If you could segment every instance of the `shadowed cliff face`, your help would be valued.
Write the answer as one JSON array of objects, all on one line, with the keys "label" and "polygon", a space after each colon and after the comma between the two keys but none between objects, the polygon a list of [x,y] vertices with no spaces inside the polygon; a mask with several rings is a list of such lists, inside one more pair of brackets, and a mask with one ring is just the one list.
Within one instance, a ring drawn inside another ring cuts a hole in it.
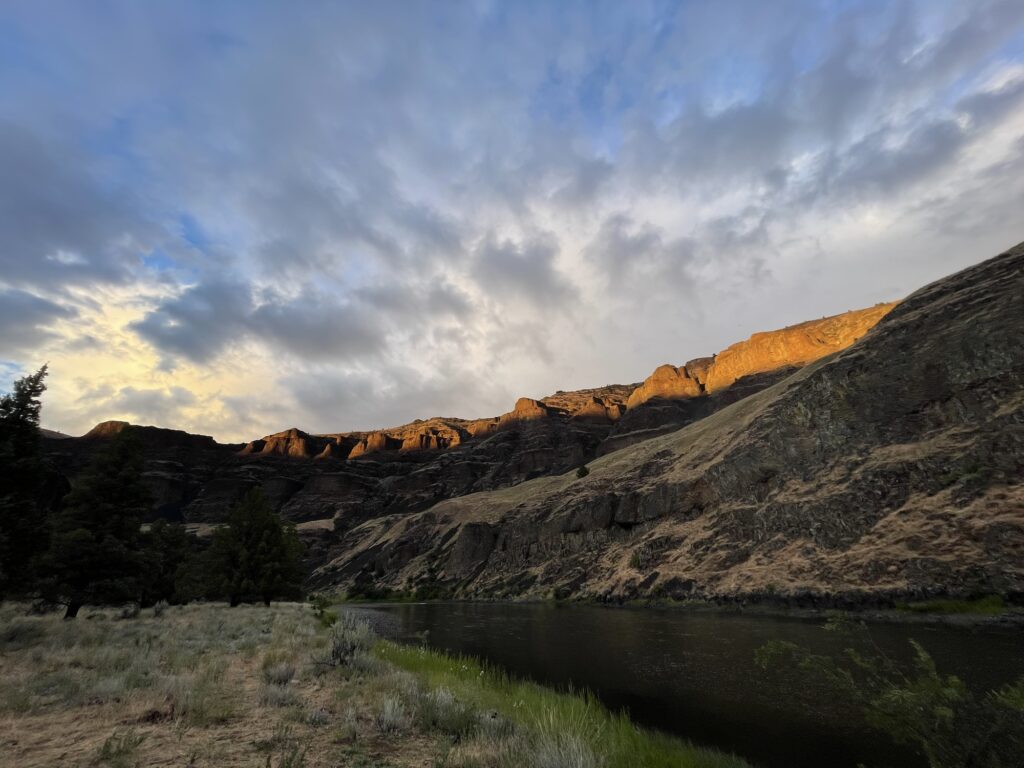
[{"label": "shadowed cliff face", "polygon": [[427,579],[445,581],[458,595],[521,596],[679,597],[920,595],[929,593],[1022,592],[1024,586],[1024,245],[924,288],[894,308],[861,340],[679,430],[615,451],[591,463],[588,476],[548,476],[505,489],[450,499],[417,514],[377,518],[354,528],[336,544],[334,559],[316,574],[318,583],[370,582],[408,589]]},{"label": "shadowed cliff face", "polygon": [[[135,430],[147,457],[145,478],[154,499],[153,515],[198,524],[217,523],[250,488],[261,487],[273,505],[315,544],[316,557],[365,523],[387,516],[403,516],[426,510],[445,500],[483,491],[511,487],[535,478],[569,472],[605,453],[650,439],[707,416],[790,375],[799,365],[854,341],[891,306],[886,305],[752,337],[717,356],[693,360],[682,367],[662,366],[643,384],[614,385],[570,392],[560,391],[542,399],[520,398],[507,414],[484,419],[435,418],[377,431],[312,434],[293,428],[238,446],[219,445],[209,437],[153,427],[139,427],[120,422],[103,422],[83,438],[47,439],[48,451],[71,481],[106,440],[125,428]],[[490,542],[486,527],[471,526],[458,552],[480,552],[476,537]],[[719,378],[736,380],[711,391],[708,383],[723,358],[729,365]],[[472,561],[468,554],[456,559]]]}]

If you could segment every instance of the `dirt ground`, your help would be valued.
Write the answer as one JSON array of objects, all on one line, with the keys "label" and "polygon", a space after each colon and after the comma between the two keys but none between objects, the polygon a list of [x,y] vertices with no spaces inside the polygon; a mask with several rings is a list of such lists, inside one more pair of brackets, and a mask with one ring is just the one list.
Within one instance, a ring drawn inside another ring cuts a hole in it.
[{"label": "dirt ground", "polygon": [[362,671],[324,670],[316,661],[327,639],[308,606],[282,603],[269,608],[204,605],[168,608],[158,617],[150,609],[133,618],[119,618],[117,610],[85,611],[77,620],[64,621],[57,615],[27,616],[24,604],[0,607],[0,752],[3,765],[21,768],[63,766],[174,766],[178,768],[206,766],[309,766],[432,766],[445,749],[439,739],[413,731],[384,733],[377,714],[393,686],[407,684],[396,671],[378,667]]}]

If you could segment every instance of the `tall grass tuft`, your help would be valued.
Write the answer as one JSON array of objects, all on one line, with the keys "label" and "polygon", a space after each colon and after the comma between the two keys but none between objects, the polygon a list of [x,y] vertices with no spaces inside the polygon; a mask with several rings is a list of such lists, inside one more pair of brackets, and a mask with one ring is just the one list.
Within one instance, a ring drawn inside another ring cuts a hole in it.
[{"label": "tall grass tuft", "polygon": [[137,734],[132,728],[125,732],[116,732],[106,739],[98,751],[96,760],[99,764],[113,768],[128,768],[134,765],[132,758],[135,752],[145,739],[144,735]]},{"label": "tall grass tuft", "polygon": [[[449,656],[426,648],[404,646],[382,640],[375,648],[376,655],[388,663],[411,672],[429,689],[443,688],[476,711],[493,713],[495,722],[506,720],[514,724],[515,728],[501,731],[499,737],[489,736],[481,729],[473,741],[473,749],[481,748],[490,740],[488,760],[474,762],[468,758],[461,764],[509,766],[524,765],[596,768],[749,768],[740,758],[696,747],[680,739],[639,728],[623,714],[610,712],[589,693],[559,692],[528,681],[517,680],[500,670],[489,667],[472,658]],[[460,747],[453,759],[467,751]]]}]

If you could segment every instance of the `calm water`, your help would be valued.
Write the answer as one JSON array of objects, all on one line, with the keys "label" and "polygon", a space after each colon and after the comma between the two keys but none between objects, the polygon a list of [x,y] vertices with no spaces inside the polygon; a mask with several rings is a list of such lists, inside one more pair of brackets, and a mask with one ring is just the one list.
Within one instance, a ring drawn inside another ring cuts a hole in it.
[{"label": "calm water", "polygon": [[[772,768],[842,766],[922,766],[917,756],[893,746],[885,737],[864,728],[856,711],[825,689],[794,673],[761,671],[754,662],[754,651],[770,639],[790,640],[819,653],[835,653],[852,644],[850,639],[822,629],[820,621],[797,618],[566,605],[479,603],[431,603],[360,607],[382,635],[419,643],[425,630],[428,645],[447,651],[476,656],[500,665],[516,675],[559,687],[589,688],[612,709],[625,709],[638,722],[683,736],[695,742],[740,754],[755,764]],[[1024,633],[1018,630],[974,630],[962,627],[891,624],[872,625],[871,640],[889,656],[909,658],[908,638],[918,639],[935,658],[941,671],[958,674],[976,687],[994,687],[1024,672]]]}]

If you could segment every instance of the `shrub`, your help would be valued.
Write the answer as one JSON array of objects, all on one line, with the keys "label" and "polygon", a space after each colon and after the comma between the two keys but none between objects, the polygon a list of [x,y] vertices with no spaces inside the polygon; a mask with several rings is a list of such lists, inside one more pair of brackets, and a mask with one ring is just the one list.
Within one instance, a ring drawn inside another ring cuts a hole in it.
[{"label": "shrub", "polygon": [[318,727],[326,725],[330,720],[330,714],[324,707],[316,707],[306,711],[303,717],[303,722],[309,726]]},{"label": "shrub", "polygon": [[305,756],[306,750],[294,744],[286,751],[282,755],[280,759],[277,763],[272,763],[271,758],[268,756],[266,763],[267,768],[303,768],[305,765]]},{"label": "shrub", "polygon": [[235,708],[228,691],[222,682],[224,666],[209,665],[194,675],[183,676],[177,675],[166,678],[164,682],[164,688],[173,716],[188,725],[201,726],[208,726],[228,721],[235,714]]},{"label": "shrub", "polygon": [[378,730],[382,735],[403,733],[409,726],[409,717],[405,705],[398,697],[389,696],[384,699],[380,711],[376,714],[375,723]]},{"label": "shrub", "polygon": [[133,764],[129,759],[145,739],[144,735],[137,734],[132,728],[123,733],[116,732],[106,739],[99,749],[97,756],[97,762],[116,768],[126,768]]},{"label": "shrub", "polygon": [[350,665],[357,656],[366,652],[373,645],[373,633],[367,623],[347,613],[343,613],[331,629],[329,639],[327,657],[318,661],[321,666],[337,667]]},{"label": "shrub", "polygon": [[292,745],[295,741],[295,737],[291,726],[286,723],[278,723],[275,727],[271,735],[266,739],[260,740],[255,743],[256,748],[261,751],[272,752],[280,748]]},{"label": "shrub", "polygon": [[294,706],[301,703],[301,698],[297,692],[291,687],[275,685],[272,684],[263,686],[260,693],[260,703],[265,706],[276,707],[287,707]]},{"label": "shrub", "polygon": [[422,729],[438,731],[457,738],[464,738],[475,730],[479,721],[474,710],[457,699],[447,688],[442,687],[421,694],[417,703],[417,723]]},{"label": "shrub", "polygon": [[269,685],[284,686],[288,685],[295,676],[296,669],[293,664],[285,663],[265,663],[262,670],[263,681]]},{"label": "shrub", "polygon": [[576,477],[579,479],[586,477],[590,472],[589,468],[585,464],[584,466],[579,467],[576,473]]},{"label": "shrub", "polygon": [[0,650],[9,651],[14,651],[34,645],[45,637],[45,631],[43,623],[37,620],[26,618],[27,619],[14,618],[4,626],[0,626]]},{"label": "shrub", "polygon": [[341,725],[339,736],[340,740],[355,742],[358,738],[358,719],[355,711],[352,707],[348,707],[345,712]]}]

